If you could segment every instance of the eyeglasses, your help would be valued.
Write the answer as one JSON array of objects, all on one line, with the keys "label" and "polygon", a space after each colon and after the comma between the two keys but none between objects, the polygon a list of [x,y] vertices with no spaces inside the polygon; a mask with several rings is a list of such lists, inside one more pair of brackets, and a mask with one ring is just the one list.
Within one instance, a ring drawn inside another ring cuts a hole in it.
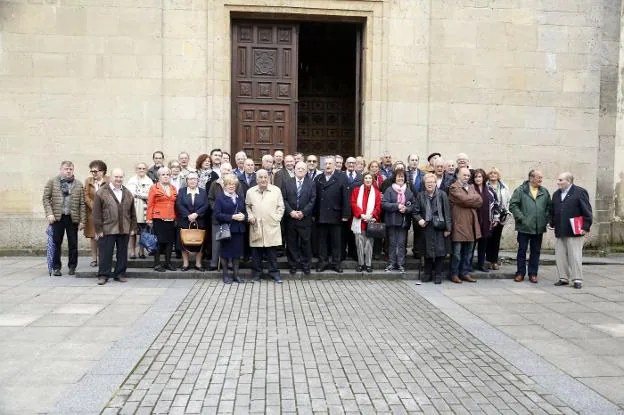
[{"label": "eyeglasses", "polygon": [[90,173],[92,174],[96,174],[101,171],[98,170],[90,170]]},{"label": "eyeglasses", "polygon": [[316,160],[307,160],[308,163],[315,163],[318,161]]}]

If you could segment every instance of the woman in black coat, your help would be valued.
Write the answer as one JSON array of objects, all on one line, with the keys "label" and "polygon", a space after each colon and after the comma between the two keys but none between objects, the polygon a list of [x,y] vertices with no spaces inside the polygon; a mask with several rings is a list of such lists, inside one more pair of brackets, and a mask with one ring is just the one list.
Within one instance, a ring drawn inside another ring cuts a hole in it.
[{"label": "woman in black coat", "polygon": [[[230,285],[233,281],[239,283],[243,282],[239,277],[239,261],[244,252],[246,225],[247,215],[243,198],[238,195],[236,191],[239,182],[234,174],[223,175],[224,191],[216,198],[214,209],[214,216],[216,221],[220,224],[228,224],[230,228],[231,238],[220,240],[220,256],[222,261],[223,282]],[[228,276],[228,264],[231,263],[233,271],[233,276]]]},{"label": "woman in black coat", "polygon": [[481,207],[477,209],[481,231],[481,238],[477,240],[476,246],[477,248],[477,269],[483,272],[489,271],[485,266],[485,258],[488,242],[492,234],[492,228],[498,223],[500,214],[498,200],[495,191],[486,184],[487,177],[484,169],[474,169],[474,186],[477,192],[481,195],[482,201]]},{"label": "woman in black coat", "polygon": [[392,176],[392,184],[384,193],[382,199],[382,208],[385,223],[389,249],[389,260],[386,268],[386,272],[397,270],[404,273],[406,250],[407,232],[410,226],[413,207],[415,201],[414,195],[406,183],[405,172],[401,169],[397,169]]},{"label": "woman in black coat", "polygon": [[442,279],[442,270],[444,258],[450,249],[450,242],[449,237],[452,227],[452,217],[448,200],[446,193],[440,189],[436,188],[437,180],[435,175],[430,173],[425,175],[424,180],[425,190],[417,194],[413,215],[414,221],[422,229],[421,248],[425,258],[425,274],[421,281],[428,282],[433,279],[435,284],[440,284]]},{"label": "woman in black coat", "polygon": [[[199,229],[206,229],[206,218],[209,208],[208,199],[206,191],[198,186],[199,175],[193,171],[188,174],[186,179],[187,187],[181,188],[176,199],[176,214],[177,218],[178,232],[182,229],[186,229],[190,227],[191,223]],[[189,252],[196,252],[195,263],[195,269],[199,271],[205,271],[202,265],[202,249],[203,245],[196,247],[185,246],[181,243],[182,251],[183,265],[181,271],[189,271]]]}]

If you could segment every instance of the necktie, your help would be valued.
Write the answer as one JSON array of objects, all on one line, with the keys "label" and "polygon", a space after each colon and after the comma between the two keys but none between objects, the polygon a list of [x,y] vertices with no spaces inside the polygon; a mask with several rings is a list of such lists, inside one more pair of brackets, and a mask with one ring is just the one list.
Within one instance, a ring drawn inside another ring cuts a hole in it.
[{"label": "necktie", "polygon": [[297,191],[296,195],[297,199],[297,208],[299,208],[299,204],[301,196],[301,192],[302,184],[301,180],[297,180]]}]

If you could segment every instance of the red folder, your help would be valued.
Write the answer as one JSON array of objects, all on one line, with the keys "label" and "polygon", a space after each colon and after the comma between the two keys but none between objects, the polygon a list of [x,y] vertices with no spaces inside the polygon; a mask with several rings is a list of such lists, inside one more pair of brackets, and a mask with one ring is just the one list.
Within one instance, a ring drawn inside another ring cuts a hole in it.
[{"label": "red folder", "polygon": [[584,221],[582,216],[579,216],[568,219],[570,220],[570,224],[574,235],[580,235],[582,234]]}]

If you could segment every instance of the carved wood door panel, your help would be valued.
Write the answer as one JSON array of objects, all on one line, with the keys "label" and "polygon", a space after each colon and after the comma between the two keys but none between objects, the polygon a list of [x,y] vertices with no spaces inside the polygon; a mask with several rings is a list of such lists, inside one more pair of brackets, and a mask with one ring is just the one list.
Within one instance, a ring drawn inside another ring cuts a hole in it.
[{"label": "carved wood door panel", "polygon": [[297,77],[297,24],[280,24],[273,22],[259,22],[233,21],[232,28],[232,143],[231,148],[232,152],[243,150],[258,163],[263,154],[271,154],[277,150],[282,150],[286,153],[296,151]]}]

